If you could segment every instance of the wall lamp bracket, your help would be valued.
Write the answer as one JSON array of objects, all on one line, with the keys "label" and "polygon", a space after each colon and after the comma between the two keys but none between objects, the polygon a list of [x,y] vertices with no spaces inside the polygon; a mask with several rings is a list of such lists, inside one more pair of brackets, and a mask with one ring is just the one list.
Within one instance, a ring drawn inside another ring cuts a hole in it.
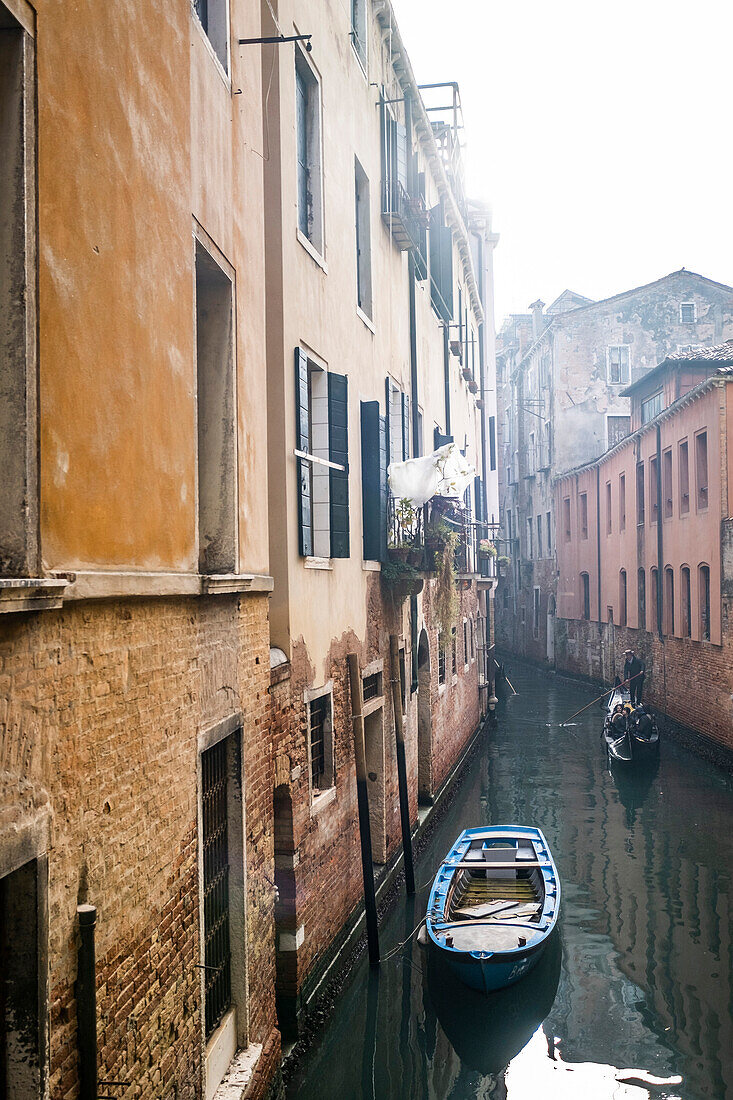
[{"label": "wall lamp bracket", "polygon": [[239,45],[252,44],[278,44],[298,41],[305,42],[305,48],[307,52],[312,52],[311,34],[305,35],[297,35],[287,36],[283,35],[252,38],[238,39]]}]

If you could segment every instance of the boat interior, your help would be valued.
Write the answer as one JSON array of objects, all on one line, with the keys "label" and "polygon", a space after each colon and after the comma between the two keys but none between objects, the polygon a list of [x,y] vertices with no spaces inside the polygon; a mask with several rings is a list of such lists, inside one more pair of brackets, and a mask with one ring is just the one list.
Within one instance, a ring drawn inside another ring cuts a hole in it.
[{"label": "boat interior", "polygon": [[539,868],[530,864],[537,863],[537,854],[531,839],[497,836],[488,838],[475,837],[462,861],[463,866],[456,872],[446,901],[445,920],[450,923],[452,938],[456,947],[467,950],[509,950],[523,945],[538,931],[545,899],[544,880]]}]

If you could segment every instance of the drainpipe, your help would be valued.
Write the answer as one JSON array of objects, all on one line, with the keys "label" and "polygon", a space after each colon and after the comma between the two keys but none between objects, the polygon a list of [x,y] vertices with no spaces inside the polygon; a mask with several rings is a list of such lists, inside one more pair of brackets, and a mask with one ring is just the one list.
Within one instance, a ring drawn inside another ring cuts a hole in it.
[{"label": "drainpipe", "polygon": [[662,500],[661,434],[661,429],[658,423],[656,429],[657,492],[657,556],[658,560],[657,569],[657,629],[661,641],[663,638],[663,525]]},{"label": "drainpipe", "polygon": [[81,904],[77,908],[81,941],[78,953],[78,967],[76,987],[77,1017],[77,1039],[79,1063],[79,1100],[97,1100],[98,1092],[96,993],[95,930],[97,914],[96,906]]},{"label": "drainpipe", "polygon": [[448,322],[443,324],[443,348],[444,370],[444,387],[445,419],[446,425],[445,429],[446,435],[451,436],[451,413],[450,390],[450,355]]}]

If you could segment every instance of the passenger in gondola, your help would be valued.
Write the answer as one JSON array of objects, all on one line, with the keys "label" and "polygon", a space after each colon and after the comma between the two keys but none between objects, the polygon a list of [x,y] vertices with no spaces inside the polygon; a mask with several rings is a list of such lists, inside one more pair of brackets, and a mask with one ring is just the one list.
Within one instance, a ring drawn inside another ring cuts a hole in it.
[{"label": "passenger in gondola", "polygon": [[641,705],[642,699],[642,691],[645,674],[645,666],[644,661],[637,657],[632,649],[628,649],[625,653],[625,662],[623,675],[624,681],[628,682],[632,706]]}]

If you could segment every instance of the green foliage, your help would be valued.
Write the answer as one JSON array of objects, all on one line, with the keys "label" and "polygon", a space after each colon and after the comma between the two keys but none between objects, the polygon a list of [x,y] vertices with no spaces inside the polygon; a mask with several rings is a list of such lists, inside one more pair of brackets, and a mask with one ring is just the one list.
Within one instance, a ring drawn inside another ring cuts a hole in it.
[{"label": "green foliage", "polygon": [[452,628],[456,621],[459,607],[456,585],[455,554],[459,541],[459,534],[441,519],[431,530],[437,545],[436,555],[437,577],[434,600],[434,613],[436,624],[441,634],[441,643],[444,650],[450,642]]},{"label": "green foliage", "polygon": [[384,582],[391,587],[408,582],[421,580],[419,572],[406,561],[390,559],[382,563],[381,576]]}]

